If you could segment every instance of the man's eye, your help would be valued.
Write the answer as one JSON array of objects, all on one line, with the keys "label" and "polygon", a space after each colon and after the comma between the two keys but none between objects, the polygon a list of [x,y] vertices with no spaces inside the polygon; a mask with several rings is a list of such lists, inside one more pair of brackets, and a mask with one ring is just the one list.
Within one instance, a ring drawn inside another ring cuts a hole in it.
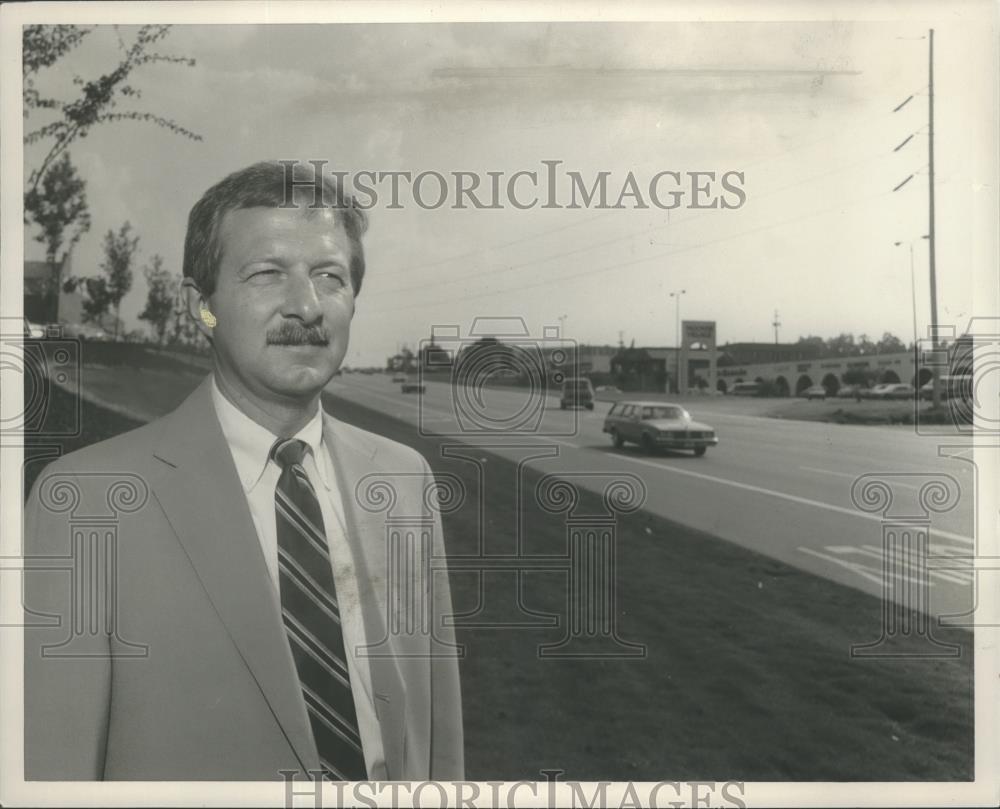
[{"label": "man's eye", "polygon": [[277,268],[261,268],[253,271],[249,277],[256,279],[266,279],[275,276],[278,272]]},{"label": "man's eye", "polygon": [[320,279],[324,282],[332,285],[343,286],[345,282],[343,278],[339,273],[333,272],[322,272],[317,274]]}]

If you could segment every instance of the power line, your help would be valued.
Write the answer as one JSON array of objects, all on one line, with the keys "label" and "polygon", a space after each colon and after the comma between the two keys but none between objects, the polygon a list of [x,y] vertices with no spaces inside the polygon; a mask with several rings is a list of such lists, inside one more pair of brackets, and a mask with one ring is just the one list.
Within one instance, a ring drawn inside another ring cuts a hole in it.
[{"label": "power line", "polygon": [[[571,250],[551,254],[504,267],[488,269],[472,273],[463,273],[460,277],[450,280],[461,281],[482,277],[500,275],[545,263],[557,259],[589,252],[596,249],[650,234],[668,227],[700,219],[712,213],[716,213],[719,209],[712,209],[686,216],[663,225],[656,225],[641,231],[637,231]],[[796,181],[759,195],[755,195],[755,199],[763,199],[786,190],[820,178],[859,167],[884,158],[884,154],[876,154],[843,166],[837,167]],[[374,291],[373,297],[427,289],[427,285],[423,283]]]},{"label": "power line", "polygon": [[[842,203],[801,216],[754,228],[714,240],[670,251],[658,253],[625,262],[618,262],[576,273],[556,277],[532,284],[520,285],[509,291],[518,293],[524,290],[540,288],[556,283],[618,269],[708,247],[785,225],[802,221],[834,211],[845,211],[844,204]],[[379,308],[379,314],[408,310],[416,308],[425,308],[431,304],[457,302],[493,296],[497,294],[497,290],[490,290],[485,292],[435,300],[431,302],[412,303],[397,307]],[[883,191],[855,200],[856,205],[889,195],[892,191]]]},{"label": "power line", "polygon": [[[504,249],[588,224],[618,213],[619,209],[612,211],[605,211],[594,216],[555,227],[499,244],[473,250],[428,262],[403,267],[383,273],[382,278],[413,273]],[[837,130],[814,140],[792,146],[778,153],[744,165],[744,170],[784,158],[796,152],[827,141],[834,138],[842,138],[848,133],[862,129],[867,129],[873,121],[892,115],[883,111],[864,118],[851,128]],[[701,218],[718,210],[713,209],[676,220],[671,224],[677,224]],[[776,189],[756,198],[762,198],[804,181],[799,181],[781,189]],[[638,235],[666,226],[656,226],[648,230],[639,232],[632,235]],[[840,171],[861,164],[860,162],[841,167]],[[862,159],[866,163],[876,159],[879,155]],[[838,171],[835,169],[820,175],[816,175],[813,179]]]}]

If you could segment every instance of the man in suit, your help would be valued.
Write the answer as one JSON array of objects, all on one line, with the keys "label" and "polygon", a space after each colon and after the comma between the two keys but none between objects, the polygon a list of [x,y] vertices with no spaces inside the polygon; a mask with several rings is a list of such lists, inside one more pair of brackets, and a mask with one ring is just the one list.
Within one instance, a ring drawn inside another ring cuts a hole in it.
[{"label": "man in suit", "polygon": [[[335,780],[452,780],[464,776],[460,690],[453,632],[442,620],[452,612],[447,577],[440,574],[444,551],[433,476],[425,460],[410,448],[340,422],[323,410],[319,396],[342,363],[365,266],[361,240],[367,221],[331,177],[304,165],[272,162],[250,166],[213,185],[191,211],[185,245],[183,290],[191,313],[212,344],[215,369],[178,409],[146,426],[65,456],[42,472],[25,507],[25,776],[27,780],[268,780],[319,772]],[[393,515],[410,516],[409,543],[400,555],[400,532],[391,530]]]}]

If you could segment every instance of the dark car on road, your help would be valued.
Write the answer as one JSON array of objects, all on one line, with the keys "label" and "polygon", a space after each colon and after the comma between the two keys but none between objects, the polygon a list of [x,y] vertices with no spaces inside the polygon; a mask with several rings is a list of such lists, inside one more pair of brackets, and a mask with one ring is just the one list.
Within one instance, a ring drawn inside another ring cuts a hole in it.
[{"label": "dark car on road", "polygon": [[638,443],[649,455],[660,449],[674,449],[692,450],[695,456],[703,456],[708,447],[718,445],[718,438],[714,430],[708,425],[693,420],[688,412],[680,405],[651,401],[633,401],[619,401],[613,405],[604,422],[603,431],[609,434],[615,447],[620,449],[626,443]]},{"label": "dark car on road", "polygon": [[407,377],[401,384],[401,392],[405,394],[408,393],[417,393],[421,394],[425,393],[425,385],[422,383],[411,378]]},{"label": "dark car on road", "polygon": [[590,410],[594,410],[594,402],[595,394],[591,381],[586,378],[568,378],[563,383],[560,404],[561,410],[570,407],[584,407]]}]

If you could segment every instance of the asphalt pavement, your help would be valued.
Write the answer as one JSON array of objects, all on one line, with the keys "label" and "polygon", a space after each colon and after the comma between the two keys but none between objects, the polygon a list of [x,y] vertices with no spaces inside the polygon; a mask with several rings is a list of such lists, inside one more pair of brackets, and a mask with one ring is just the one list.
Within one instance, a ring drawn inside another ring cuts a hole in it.
[{"label": "asphalt pavement", "polygon": [[[601,427],[610,402],[597,402],[594,410],[559,410],[557,399],[514,388],[455,389],[445,383],[427,382],[425,394],[403,394],[387,375],[350,374],[335,378],[327,392],[412,425],[414,429],[451,438],[461,446],[475,445],[543,472],[558,474],[585,488],[603,489],[612,474],[632,474],[645,490],[643,508],[670,520],[738,544],[801,569],[877,596],[884,594],[883,533],[930,528],[930,556],[925,567],[919,558],[899,557],[896,564],[911,585],[928,576],[929,612],[956,626],[973,622],[961,616],[974,605],[974,572],[963,559],[975,555],[975,467],[967,438],[919,435],[912,427],[871,425],[859,426],[775,419],[759,415],[759,403],[747,402],[745,413],[730,399],[718,404],[709,399],[682,402],[695,419],[712,425],[720,442],[700,458],[681,452],[647,456],[636,446],[615,450]],[[882,486],[861,487],[874,477],[887,481],[892,502],[885,500]],[[712,582],[705,582],[706,595],[711,595]]]}]

